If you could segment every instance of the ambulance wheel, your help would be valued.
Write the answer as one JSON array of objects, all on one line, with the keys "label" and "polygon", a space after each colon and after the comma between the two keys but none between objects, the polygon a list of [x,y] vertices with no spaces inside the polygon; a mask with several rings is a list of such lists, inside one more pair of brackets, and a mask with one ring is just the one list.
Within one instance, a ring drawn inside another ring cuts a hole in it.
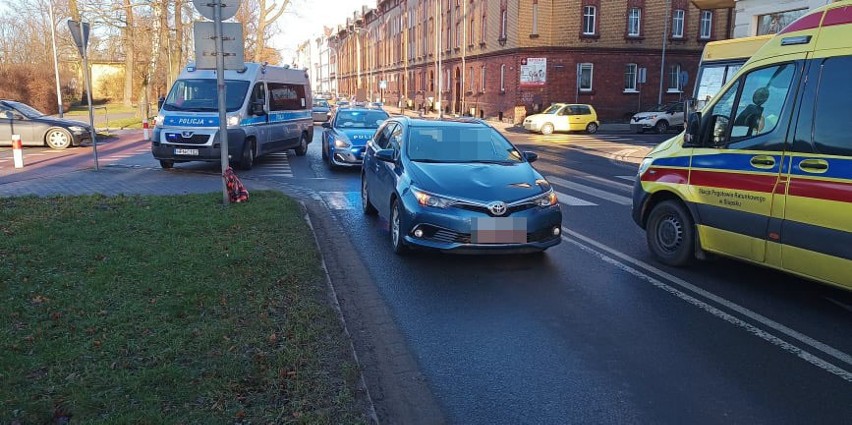
[{"label": "ambulance wheel", "polygon": [[252,170],[254,163],[255,155],[254,142],[248,139],[245,143],[243,148],[239,165],[240,169],[245,170]]},{"label": "ambulance wheel", "polygon": [[159,160],[159,161],[161,168],[166,169],[172,169],[174,166],[174,161],[170,160]]},{"label": "ambulance wheel", "polygon": [[305,134],[302,134],[301,138],[300,139],[299,144],[294,150],[297,156],[302,156],[306,155],[308,147],[308,143],[307,138]]},{"label": "ambulance wheel", "polygon": [[671,266],[684,266],[689,264],[694,257],[694,251],[695,231],[690,214],[680,202],[669,200],[658,203],[652,210],[648,218],[646,233],[648,247],[657,260]]}]

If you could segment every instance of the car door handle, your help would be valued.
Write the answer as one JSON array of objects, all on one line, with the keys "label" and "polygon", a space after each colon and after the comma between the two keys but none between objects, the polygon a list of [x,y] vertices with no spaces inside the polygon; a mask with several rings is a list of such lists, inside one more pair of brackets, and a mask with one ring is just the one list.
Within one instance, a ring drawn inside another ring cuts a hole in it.
[{"label": "car door handle", "polygon": [[757,168],[766,169],[774,167],[775,163],[774,157],[770,156],[763,155],[759,155],[751,158],[750,162],[752,166]]},{"label": "car door handle", "polygon": [[828,169],[829,166],[827,161],[820,159],[808,159],[802,160],[799,164],[799,168],[806,172],[817,173],[825,173]]}]

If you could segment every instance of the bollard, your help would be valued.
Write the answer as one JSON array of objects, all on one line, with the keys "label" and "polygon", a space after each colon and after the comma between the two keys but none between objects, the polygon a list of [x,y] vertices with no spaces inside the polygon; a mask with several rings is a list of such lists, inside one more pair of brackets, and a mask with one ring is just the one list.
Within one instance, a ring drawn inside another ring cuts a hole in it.
[{"label": "bollard", "polygon": [[22,143],[20,135],[12,135],[12,146],[13,152],[14,168],[23,168],[24,166]]},{"label": "bollard", "polygon": [[145,140],[148,140],[149,138],[149,126],[148,119],[146,116],[143,120],[143,135]]}]

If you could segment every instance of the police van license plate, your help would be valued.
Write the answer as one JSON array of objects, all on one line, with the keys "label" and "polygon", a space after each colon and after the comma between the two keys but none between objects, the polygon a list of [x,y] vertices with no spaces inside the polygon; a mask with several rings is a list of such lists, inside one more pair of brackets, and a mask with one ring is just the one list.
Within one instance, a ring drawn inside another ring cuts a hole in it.
[{"label": "police van license plate", "polygon": [[199,155],[199,150],[197,149],[175,148],[174,153],[176,155],[180,155],[195,156]]},{"label": "police van license plate", "polygon": [[521,217],[517,218],[509,217],[490,217],[486,218],[477,218],[472,220],[471,242],[477,244],[498,244],[527,243],[527,223],[526,218]]}]

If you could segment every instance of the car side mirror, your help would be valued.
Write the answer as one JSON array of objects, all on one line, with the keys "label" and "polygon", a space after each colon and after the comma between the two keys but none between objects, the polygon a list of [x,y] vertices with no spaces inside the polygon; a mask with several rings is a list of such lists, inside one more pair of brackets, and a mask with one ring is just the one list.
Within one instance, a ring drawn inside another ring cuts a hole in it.
[{"label": "car side mirror", "polygon": [[687,121],[684,138],[685,145],[694,146],[699,143],[699,137],[701,118],[701,112],[692,112],[688,114]]},{"label": "car side mirror", "polygon": [[538,155],[534,152],[530,151],[524,151],[523,153],[524,157],[527,161],[531,163],[536,161],[538,159]]},{"label": "car side mirror", "polygon": [[15,117],[13,113],[14,112],[8,111],[5,112],[5,117],[10,120],[13,120]]},{"label": "car side mirror", "polygon": [[379,160],[386,162],[395,162],[395,157],[393,149],[382,149],[375,152],[375,157]]},{"label": "car side mirror", "polygon": [[331,124],[329,122],[325,122],[321,124],[322,127],[328,129],[329,129],[331,128]]}]

